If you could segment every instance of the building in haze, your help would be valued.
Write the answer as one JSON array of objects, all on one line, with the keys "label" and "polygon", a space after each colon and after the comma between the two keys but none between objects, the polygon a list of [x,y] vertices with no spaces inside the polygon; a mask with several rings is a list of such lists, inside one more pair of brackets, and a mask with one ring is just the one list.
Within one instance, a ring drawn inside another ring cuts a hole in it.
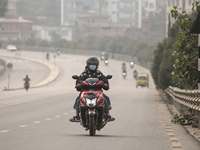
[{"label": "building in haze", "polygon": [[106,14],[94,13],[84,13],[86,14],[81,14],[78,16],[76,17],[78,18],[77,25],[77,30],[76,35],[77,33],[77,38],[91,36],[89,35],[94,35],[98,37],[105,36],[125,36],[126,25],[118,23],[119,24],[110,22],[110,16]]},{"label": "building in haze", "polygon": [[17,13],[17,0],[8,0],[8,2],[7,9],[8,9],[6,13],[6,16],[9,17],[16,17]]},{"label": "building in haze", "polygon": [[77,20],[77,16],[81,14],[85,13],[89,11],[96,12],[101,12],[101,8],[103,4],[104,0],[61,0],[61,25],[64,26],[74,26],[76,24]]},{"label": "building in haze", "polygon": [[27,39],[33,37],[32,26],[32,21],[21,19],[23,18],[18,18],[20,19],[0,19],[0,25],[2,29],[0,31],[0,39],[5,40],[9,39],[7,38],[14,39]]}]

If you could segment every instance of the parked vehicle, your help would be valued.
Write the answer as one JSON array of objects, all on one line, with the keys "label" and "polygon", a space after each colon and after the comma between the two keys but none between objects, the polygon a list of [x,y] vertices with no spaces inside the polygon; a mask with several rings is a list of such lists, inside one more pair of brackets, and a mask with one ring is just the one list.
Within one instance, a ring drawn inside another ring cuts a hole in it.
[{"label": "parked vehicle", "polygon": [[[80,102],[79,106],[81,122],[80,124],[84,127],[86,131],[89,130],[89,135],[91,136],[95,135],[97,129],[98,130],[100,131],[107,123],[104,116],[106,115],[105,113],[105,109],[107,109],[106,101],[104,100],[102,88],[103,88],[104,82],[99,80],[98,78],[89,78],[84,81],[82,81],[82,88],[80,96]],[[78,79],[78,77],[79,76],[75,75],[71,77],[74,79]],[[108,79],[111,79],[112,77],[113,76],[109,75],[105,77]]]},{"label": "parked vehicle", "polygon": [[17,51],[17,47],[14,45],[8,45],[7,47],[7,51],[13,52],[11,51]]},{"label": "parked vehicle", "polygon": [[148,89],[149,85],[149,79],[148,74],[144,73],[145,74],[139,74],[138,73],[137,78],[136,89],[139,85],[140,86],[143,88],[143,87],[147,87]]}]

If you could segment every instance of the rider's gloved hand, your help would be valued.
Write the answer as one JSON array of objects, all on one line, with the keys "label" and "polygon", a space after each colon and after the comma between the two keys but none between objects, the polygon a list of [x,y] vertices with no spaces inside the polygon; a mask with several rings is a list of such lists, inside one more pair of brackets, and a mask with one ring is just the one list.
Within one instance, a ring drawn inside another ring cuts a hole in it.
[{"label": "rider's gloved hand", "polygon": [[103,88],[104,90],[108,90],[109,88],[108,84],[104,84]]},{"label": "rider's gloved hand", "polygon": [[77,91],[81,91],[81,84],[77,84],[76,87]]}]

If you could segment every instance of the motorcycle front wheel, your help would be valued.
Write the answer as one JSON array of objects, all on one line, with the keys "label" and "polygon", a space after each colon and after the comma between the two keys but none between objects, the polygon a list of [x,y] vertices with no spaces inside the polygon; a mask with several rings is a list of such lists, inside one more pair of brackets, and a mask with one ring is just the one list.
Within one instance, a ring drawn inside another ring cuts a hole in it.
[{"label": "motorcycle front wheel", "polygon": [[94,116],[89,116],[89,132],[90,136],[94,136],[95,134],[95,129]]}]

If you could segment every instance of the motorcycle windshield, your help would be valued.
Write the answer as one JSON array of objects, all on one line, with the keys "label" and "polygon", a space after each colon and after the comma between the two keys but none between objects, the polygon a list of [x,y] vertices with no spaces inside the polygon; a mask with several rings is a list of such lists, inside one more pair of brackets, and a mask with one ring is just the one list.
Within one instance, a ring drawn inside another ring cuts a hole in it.
[{"label": "motorcycle windshield", "polygon": [[96,91],[100,89],[102,89],[98,86],[95,85],[99,82],[99,79],[97,78],[89,78],[85,80],[88,84],[88,85],[83,87],[84,90],[91,91]]}]

